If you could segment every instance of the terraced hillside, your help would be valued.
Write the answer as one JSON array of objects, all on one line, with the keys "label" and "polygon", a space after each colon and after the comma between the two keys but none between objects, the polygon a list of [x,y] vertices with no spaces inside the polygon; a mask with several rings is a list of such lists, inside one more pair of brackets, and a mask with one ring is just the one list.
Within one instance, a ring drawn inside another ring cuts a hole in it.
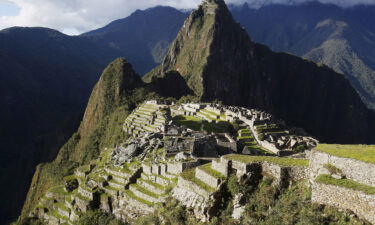
[{"label": "terraced hillside", "polygon": [[[97,159],[76,169],[74,174],[64,177],[64,184],[49,189],[28,217],[43,221],[49,224],[76,224],[90,212],[99,210],[115,217],[120,221],[134,223],[160,211],[160,206],[169,202],[173,199],[177,200],[179,205],[190,209],[195,220],[208,221],[220,214],[220,207],[227,204],[228,193],[234,178],[239,181],[247,180],[249,188],[267,177],[272,178],[272,185],[282,190],[310,179],[313,185],[313,201],[322,202],[315,194],[324,190],[314,188],[321,185],[353,186],[353,182],[328,177],[317,170],[318,166],[309,164],[309,158],[298,159],[277,156],[273,151],[262,146],[259,136],[272,137],[270,133],[282,133],[298,140],[298,136],[292,135],[289,130],[281,130],[272,117],[264,112],[214,104],[195,104],[191,103],[178,105],[165,101],[152,100],[142,103],[125,119],[123,129],[130,137],[114,148],[105,148]],[[240,221],[245,214],[246,204],[240,202],[232,209],[234,221]],[[304,157],[303,150],[298,148],[287,150],[290,154]],[[372,187],[358,184],[359,190],[371,195]],[[308,137],[299,137],[299,146],[310,146]],[[358,214],[365,218],[369,217],[359,209]],[[323,145],[317,148],[328,148]]]}]

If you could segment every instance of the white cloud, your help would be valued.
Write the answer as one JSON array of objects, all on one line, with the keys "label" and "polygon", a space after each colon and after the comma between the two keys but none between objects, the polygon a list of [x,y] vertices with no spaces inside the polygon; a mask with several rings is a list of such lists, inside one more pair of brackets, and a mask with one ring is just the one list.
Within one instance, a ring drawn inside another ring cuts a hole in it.
[{"label": "white cloud", "polygon": [[[158,5],[166,5],[178,8],[195,8],[202,0],[105,0],[107,1],[99,0],[0,0],[4,1],[12,2],[20,8],[18,15],[12,16],[0,16],[0,29],[12,26],[40,26],[53,28],[69,34],[77,34],[103,26],[113,20],[125,17],[137,9],[144,9]],[[313,0],[227,0],[226,3],[239,4],[247,2],[252,6],[258,6],[271,3],[294,4]],[[345,6],[350,6],[356,4],[375,4],[375,0],[318,0],[324,3],[333,3]]]}]

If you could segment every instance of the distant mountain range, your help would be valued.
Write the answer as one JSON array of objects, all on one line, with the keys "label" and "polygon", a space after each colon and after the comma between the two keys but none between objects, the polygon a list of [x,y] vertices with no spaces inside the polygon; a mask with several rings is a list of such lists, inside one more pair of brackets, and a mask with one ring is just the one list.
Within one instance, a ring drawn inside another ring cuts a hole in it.
[{"label": "distant mountain range", "polygon": [[[115,21],[100,29],[77,36],[71,37],[47,28],[10,28],[0,32],[0,118],[0,137],[2,141],[1,152],[2,156],[0,183],[1,188],[0,197],[9,206],[0,210],[0,224],[15,217],[20,209],[35,166],[41,162],[50,160],[55,157],[59,148],[78,126],[91,90],[101,71],[109,62],[118,57],[125,56],[139,74],[145,74],[163,61],[166,54],[188,14],[169,7],[158,7],[137,12],[126,18]],[[375,103],[375,7],[358,6],[353,8],[343,9],[333,5],[325,5],[316,3],[295,6],[271,5],[255,10],[246,5],[239,7],[231,7],[232,15],[246,30],[254,41],[266,44],[273,50],[289,52],[328,65],[337,71],[342,72],[355,88],[367,105],[373,107]],[[346,103],[348,97],[354,95],[346,93],[337,94],[337,104]],[[360,121],[364,119],[357,114],[349,115]],[[337,80],[325,80],[324,85],[334,85],[329,83]],[[300,102],[311,107],[310,102]],[[326,132],[335,128],[328,126]],[[339,140],[332,136],[332,141]],[[272,62],[266,66],[273,67]],[[353,107],[361,104],[356,102]],[[212,97],[218,97],[213,92]]]},{"label": "distant mountain range", "polygon": [[357,6],[352,8],[344,9],[338,7],[334,5],[327,5],[313,2],[311,3],[294,6],[276,5],[270,5],[257,10],[252,9],[245,5],[239,8],[233,8],[232,12],[234,16],[246,29],[255,41],[266,44],[276,51],[282,51],[291,53],[320,63],[324,63],[338,72],[345,74],[346,77],[360,94],[365,103],[371,108],[375,107],[375,6]]}]

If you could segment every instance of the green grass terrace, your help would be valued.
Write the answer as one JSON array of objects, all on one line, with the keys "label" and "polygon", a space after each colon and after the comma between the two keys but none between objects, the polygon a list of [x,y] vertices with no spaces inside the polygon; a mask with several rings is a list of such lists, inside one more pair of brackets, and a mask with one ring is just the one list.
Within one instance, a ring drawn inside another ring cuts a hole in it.
[{"label": "green grass terrace", "polygon": [[304,159],[300,159],[284,158],[268,156],[250,156],[242,155],[233,154],[229,155],[223,156],[225,159],[230,160],[236,161],[244,163],[254,163],[259,162],[257,163],[266,162],[273,163],[282,166],[302,166],[306,167],[309,165],[309,161]]},{"label": "green grass terrace", "polygon": [[364,192],[365,194],[374,195],[375,195],[375,187],[370,186],[358,183],[352,180],[346,179],[336,179],[330,176],[331,175],[322,174],[316,178],[316,182],[325,184],[339,186],[344,188],[351,189]]},{"label": "green grass terrace", "polygon": [[315,148],[319,151],[327,153],[331,155],[332,155],[345,158],[349,158],[358,160],[369,163],[375,164],[375,145],[342,145],[324,144],[320,144]]},{"label": "green grass terrace", "polygon": [[201,188],[210,193],[214,192],[215,190],[215,189],[211,187],[202,181],[195,177],[195,169],[188,169],[190,170],[186,170],[182,173],[179,175],[184,179],[194,183],[200,187]]}]

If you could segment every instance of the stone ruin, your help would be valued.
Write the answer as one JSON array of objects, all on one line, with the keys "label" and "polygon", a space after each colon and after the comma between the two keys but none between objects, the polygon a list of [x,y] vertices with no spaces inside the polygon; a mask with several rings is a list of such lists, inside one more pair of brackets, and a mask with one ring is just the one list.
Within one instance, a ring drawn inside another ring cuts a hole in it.
[{"label": "stone ruin", "polygon": [[[154,204],[165,201],[164,192],[169,186],[173,186],[172,196],[188,207],[192,207],[196,216],[203,220],[208,220],[213,214],[212,210],[220,201],[221,185],[234,170],[239,177],[250,173],[248,164],[233,159],[227,160],[226,155],[236,153],[240,153],[243,142],[238,134],[231,131],[224,133],[210,133],[206,131],[195,131],[183,126],[175,125],[172,118],[179,115],[196,117],[214,124],[223,121],[236,124],[243,130],[247,130],[247,134],[252,136],[255,144],[261,146],[267,151],[278,154],[283,151],[292,151],[293,146],[303,143],[307,146],[315,140],[311,138],[292,134],[286,130],[278,135],[267,134],[261,139],[256,126],[279,123],[279,127],[285,127],[282,122],[274,120],[271,115],[264,112],[251,109],[213,104],[184,104],[179,106],[162,102],[149,101],[139,106],[126,120],[124,124],[124,131],[132,136],[124,143],[114,149],[108,149],[102,152],[98,160],[77,169],[72,181],[65,183],[64,198],[60,198],[62,191],[57,192],[41,200],[41,207],[31,215],[41,218],[49,223],[61,224],[63,223],[74,224],[81,213],[91,209],[99,209],[113,214],[119,219],[125,221],[133,217],[148,214],[154,211]],[[306,177],[306,167],[284,167],[264,162],[256,164],[269,174],[274,174],[276,181],[281,185],[286,179],[292,181]],[[241,197],[237,195],[235,218],[239,217],[244,208],[241,204]],[[281,178],[287,173],[289,178]]]}]

